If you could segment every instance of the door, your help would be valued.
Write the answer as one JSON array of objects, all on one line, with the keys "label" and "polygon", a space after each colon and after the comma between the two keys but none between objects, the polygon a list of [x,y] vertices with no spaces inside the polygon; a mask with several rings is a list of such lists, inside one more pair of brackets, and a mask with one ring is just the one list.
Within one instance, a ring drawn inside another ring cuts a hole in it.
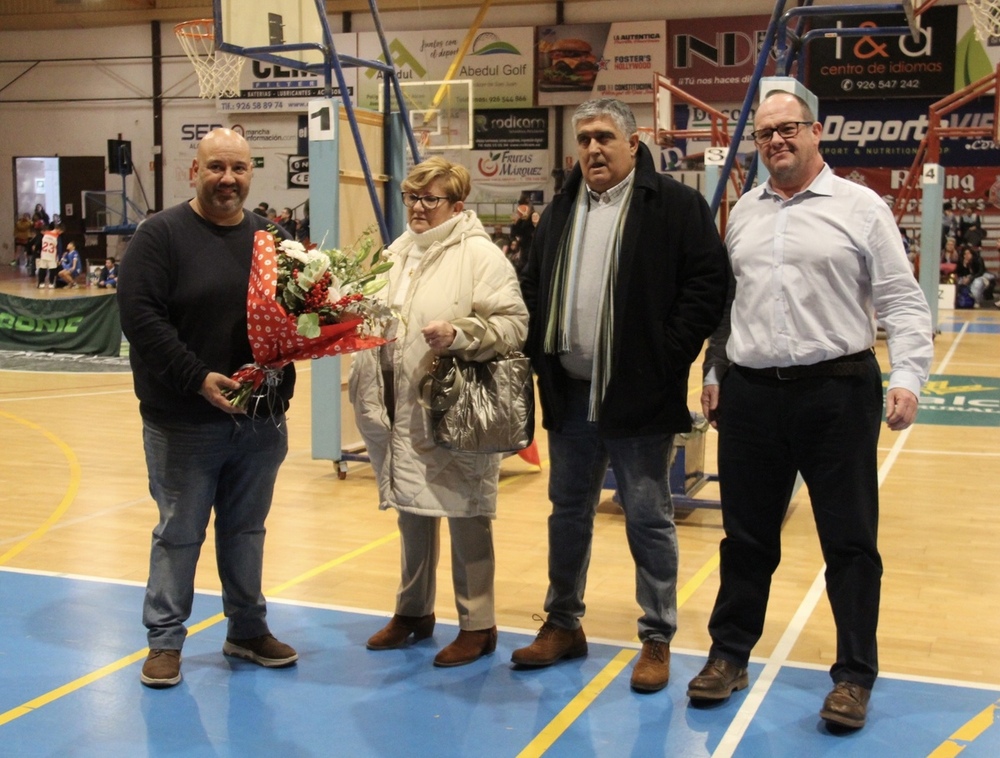
[{"label": "door", "polygon": [[103,264],[106,254],[106,235],[100,234],[87,236],[82,201],[82,193],[86,190],[104,190],[106,185],[105,156],[59,157],[60,215],[64,230],[65,242],[74,241],[84,261]]}]

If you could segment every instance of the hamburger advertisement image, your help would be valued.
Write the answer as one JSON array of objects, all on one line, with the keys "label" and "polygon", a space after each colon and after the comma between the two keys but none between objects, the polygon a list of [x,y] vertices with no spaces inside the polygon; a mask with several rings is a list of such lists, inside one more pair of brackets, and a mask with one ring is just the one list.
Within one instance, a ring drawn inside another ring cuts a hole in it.
[{"label": "hamburger advertisement image", "polygon": [[599,68],[591,43],[583,39],[570,37],[557,40],[543,51],[540,43],[540,51],[548,56],[548,64],[539,70],[539,89],[543,91],[581,90],[588,91],[592,90]]},{"label": "hamburger advertisement image", "polygon": [[653,73],[667,71],[666,21],[641,21],[604,24],[581,24],[537,27],[535,82],[538,107],[576,105],[591,97],[614,97],[630,103],[650,103],[654,100]]}]

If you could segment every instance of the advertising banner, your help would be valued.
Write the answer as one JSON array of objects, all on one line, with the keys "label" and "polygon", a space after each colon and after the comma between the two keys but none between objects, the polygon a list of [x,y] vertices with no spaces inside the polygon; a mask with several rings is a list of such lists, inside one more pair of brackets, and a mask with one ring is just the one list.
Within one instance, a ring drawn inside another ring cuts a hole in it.
[{"label": "advertising banner", "polygon": [[[681,89],[704,102],[711,103],[743,100],[759,57],[770,19],[768,15],[714,18],[670,20],[668,29],[669,49],[667,75]],[[775,75],[775,63],[773,59],[766,64],[764,76]]]},{"label": "advertising banner", "polygon": [[[533,106],[533,82],[532,59],[534,43],[534,31],[532,27],[481,29],[452,79],[473,80],[474,109],[529,108]],[[401,83],[444,80],[468,30],[458,29],[388,33],[387,43]],[[358,106],[374,110],[378,108],[379,90],[383,82],[382,75],[373,70],[363,70],[358,73]],[[377,34],[373,32],[358,33],[358,56],[364,59],[384,60]]]},{"label": "advertising banner", "polygon": [[[996,213],[1000,207],[1000,168],[967,166],[944,168],[944,200],[956,207],[968,208],[980,213]],[[834,169],[835,173],[873,190],[885,199],[887,203],[894,204],[906,178],[907,169],[851,167],[839,167]],[[919,191],[905,212],[909,214],[918,214],[922,212],[920,205],[921,195]]]},{"label": "advertising banner", "polygon": [[483,189],[487,194],[495,195],[502,189],[504,195],[517,195],[518,191],[543,188],[548,178],[549,156],[547,150],[490,150],[486,151],[471,151],[468,155],[470,163],[466,165],[470,171],[473,188]]},{"label": "advertising banner", "polygon": [[[242,69],[240,79],[240,95],[236,97],[222,97],[217,100],[217,108],[219,112],[232,114],[306,111],[310,100],[325,97],[325,79],[322,74],[296,70],[270,63],[247,59]],[[357,35],[350,33],[333,34],[334,46],[338,54],[357,56]],[[344,68],[343,72],[348,88],[348,95],[354,103],[359,68]],[[341,93],[335,77],[331,81],[334,97],[340,97]],[[294,59],[302,52],[290,51],[285,56]]]},{"label": "advertising banner", "polygon": [[1000,38],[991,36],[984,42],[977,38],[973,17],[968,5],[964,3],[957,7],[957,31],[955,81],[954,87],[956,91],[994,73],[1000,61]]},{"label": "advertising banner", "polygon": [[116,297],[100,296],[43,300],[0,294],[0,349],[38,351],[87,355],[119,356],[123,339]]},{"label": "advertising banner", "polygon": [[[858,166],[909,167],[913,162],[919,143],[926,135],[929,124],[928,109],[935,100],[925,98],[912,100],[870,101],[827,101],[820,105],[823,128],[821,150],[830,166]],[[1000,166],[1000,147],[989,138],[949,138],[941,140],[940,163],[946,165]],[[942,120],[950,126],[974,127],[992,127],[994,123],[993,98],[981,98]]]},{"label": "advertising banner", "polygon": [[474,150],[544,150],[548,149],[549,111],[545,107],[536,109],[496,110],[476,111],[474,117]]},{"label": "advertising banner", "polygon": [[[917,17],[921,29],[919,41],[914,41],[910,34],[895,36],[833,37],[815,39],[807,49],[807,87],[820,98],[881,99],[888,98],[941,97],[954,91],[955,74],[956,8],[952,6],[938,6],[926,10]],[[812,28],[903,27],[907,25],[905,13],[847,14],[813,18]]]},{"label": "advertising banner", "polygon": [[653,102],[653,74],[666,71],[666,22],[648,21],[538,27],[537,66],[538,106],[575,105],[593,97],[610,96],[629,102]]}]

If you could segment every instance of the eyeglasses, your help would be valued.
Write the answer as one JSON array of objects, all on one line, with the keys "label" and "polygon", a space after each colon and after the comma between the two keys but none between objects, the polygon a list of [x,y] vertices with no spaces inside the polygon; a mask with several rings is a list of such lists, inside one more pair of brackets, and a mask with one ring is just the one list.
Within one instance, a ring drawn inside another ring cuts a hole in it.
[{"label": "eyeglasses", "polygon": [[448,197],[443,197],[431,195],[420,195],[404,192],[401,193],[403,202],[407,208],[413,208],[419,201],[427,211],[434,210],[441,201],[447,201]]},{"label": "eyeglasses", "polygon": [[782,123],[773,128],[764,128],[756,130],[750,133],[751,137],[756,144],[761,146],[769,144],[775,132],[784,139],[791,139],[797,135],[801,126],[807,126],[812,125],[815,121],[794,121]]}]

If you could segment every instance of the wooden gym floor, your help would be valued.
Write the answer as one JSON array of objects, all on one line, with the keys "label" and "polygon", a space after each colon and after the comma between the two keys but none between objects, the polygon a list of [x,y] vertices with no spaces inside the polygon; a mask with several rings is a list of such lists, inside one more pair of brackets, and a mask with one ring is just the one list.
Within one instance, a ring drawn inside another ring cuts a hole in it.
[{"label": "wooden gym floor", "polygon": [[[997,517],[1000,443],[1000,310],[941,311],[933,381],[925,391],[918,425],[900,435],[884,429],[880,445],[882,506],[881,543],[885,567],[880,625],[881,677],[873,695],[868,727],[856,734],[830,734],[817,717],[834,652],[833,621],[823,592],[822,565],[806,491],[797,492],[784,528],[784,559],[775,577],[764,636],[755,651],[750,688],[715,709],[690,709],[683,691],[708,650],[706,625],[716,591],[721,514],[711,507],[680,510],[677,519],[681,550],[679,630],[674,642],[673,679],[663,693],[639,696],[627,688],[635,642],[634,569],[610,491],[597,519],[584,627],[592,643],[590,656],[533,673],[510,669],[509,651],[531,640],[546,589],[546,435],[540,430],[541,471],[516,456],[504,459],[496,534],[499,645],[495,654],[458,670],[433,669],[430,659],[455,634],[446,528],[443,532],[435,637],[406,650],[371,653],[362,644],[393,609],[399,562],[395,518],[376,509],[374,477],[367,463],[352,462],[343,481],[332,462],[311,459],[310,364],[304,363],[289,419],[290,453],[280,473],[268,527],[264,580],[273,632],[298,648],[302,658],[294,670],[268,671],[227,661],[220,652],[224,633],[211,540],[201,559],[182,684],[167,691],[149,691],[137,681],[146,639],[139,615],[155,508],[148,494],[137,407],[125,361],[71,362],[0,353],[0,629],[0,741],[6,754],[19,756],[262,755],[588,755],[599,756],[995,755],[1000,754],[1000,727],[994,724],[1000,691],[1000,522]],[[96,290],[36,290],[22,277],[4,271],[0,291],[27,297],[94,296]],[[706,439],[706,471],[715,472],[715,434]],[[690,401],[697,408],[699,371],[693,372]],[[710,483],[697,496],[710,501],[718,492]],[[878,343],[879,360],[887,367],[886,346]]]}]

